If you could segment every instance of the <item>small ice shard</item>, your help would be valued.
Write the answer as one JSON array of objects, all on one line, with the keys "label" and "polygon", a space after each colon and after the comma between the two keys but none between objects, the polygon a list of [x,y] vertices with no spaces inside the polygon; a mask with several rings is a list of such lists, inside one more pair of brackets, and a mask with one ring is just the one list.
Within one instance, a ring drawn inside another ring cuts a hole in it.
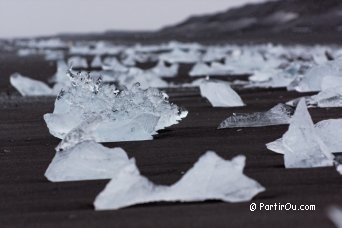
[{"label": "small ice shard", "polygon": [[203,80],[200,84],[200,88],[201,96],[206,98],[209,100],[213,107],[234,107],[243,106],[245,105],[240,97],[230,86],[228,82],[217,80]]},{"label": "small ice shard", "polygon": [[337,228],[342,228],[342,208],[336,207],[333,207],[329,208],[328,212],[328,216]]},{"label": "small ice shard", "polygon": [[221,200],[225,202],[244,202],[249,201],[257,194],[265,190],[259,183],[243,174],[243,169],[245,165],[245,157],[240,155],[230,160],[225,160],[220,157],[214,152],[209,151],[203,155],[185,175],[176,183],[170,186],[156,185],[140,174],[139,170],[133,162],[130,166],[124,167],[120,173],[108,183],[104,190],[96,197],[94,204],[96,210],[103,210],[118,209],[138,204],[163,201],[176,202],[186,202],[212,200]]},{"label": "small ice shard", "polygon": [[178,64],[172,64],[169,66],[166,65],[165,61],[161,60],[159,60],[157,65],[152,69],[152,72],[161,77],[173,77],[177,76],[178,72],[179,66]]},{"label": "small ice shard", "polygon": [[91,63],[91,67],[94,68],[100,68],[102,67],[102,63],[101,56],[97,55],[98,56],[95,56]]},{"label": "small ice shard", "polygon": [[244,113],[240,113],[234,114],[223,121],[218,127],[218,129],[226,128],[230,128],[253,127],[257,127],[277,125],[288,124],[292,115],[294,111],[293,107],[283,104],[278,104],[266,112]]},{"label": "small ice shard", "polygon": [[23,96],[49,96],[54,95],[53,90],[46,84],[40,81],[25,77],[17,73],[15,73],[10,76],[10,82],[13,87],[17,89],[19,93]]},{"label": "small ice shard", "polygon": [[112,148],[114,149],[107,148],[93,141],[84,141],[65,150],[57,150],[55,156],[45,172],[45,176],[48,180],[53,182],[70,181],[109,179],[116,177],[124,167],[128,166],[135,161],[129,159],[125,151],[120,148]]},{"label": "small ice shard", "polygon": [[68,59],[68,65],[73,67],[74,68],[88,68],[87,60],[85,58],[78,56],[73,56]]},{"label": "small ice shard", "polygon": [[317,167],[332,166],[334,157],[325,144],[319,135],[315,128],[309,113],[306,106],[304,99],[301,99],[297,106],[296,110],[293,116],[290,121],[289,129],[282,137],[281,141],[278,140],[277,143],[273,143],[270,148],[276,148],[276,150],[279,154],[283,150],[285,167],[288,168],[304,168]]},{"label": "small ice shard", "polygon": [[49,129],[50,133],[56,137],[63,139],[68,133],[74,130],[77,132],[78,127],[83,127],[84,122],[96,116],[100,116],[101,122],[94,125],[94,129],[91,134],[92,139],[98,142],[129,141],[136,140],[146,140],[153,139],[153,135],[159,130],[177,123],[187,115],[187,111],[182,110],[178,106],[169,103],[167,95],[157,89],[150,88],[146,90],[139,89],[139,84],[134,85],[131,89],[116,90],[115,86],[108,84],[103,84],[100,78],[94,78],[87,74],[74,74],[69,71],[73,86],[61,91],[55,102],[55,107],[53,113],[44,114],[44,119]]},{"label": "small ice shard", "polygon": [[266,144],[267,149],[268,149],[275,152],[280,154],[284,154],[285,149],[282,142],[282,138],[280,138],[272,142]]}]

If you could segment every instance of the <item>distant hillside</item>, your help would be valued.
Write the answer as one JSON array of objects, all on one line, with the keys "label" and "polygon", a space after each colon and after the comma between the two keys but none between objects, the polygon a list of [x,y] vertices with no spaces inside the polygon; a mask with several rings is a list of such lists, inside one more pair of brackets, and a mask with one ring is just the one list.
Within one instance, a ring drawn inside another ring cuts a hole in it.
[{"label": "distant hillside", "polygon": [[256,36],[269,36],[284,35],[288,36],[292,34],[308,36],[310,34],[314,34],[318,36],[331,36],[342,35],[342,0],[280,0],[257,4],[251,4],[238,8],[231,9],[224,12],[210,15],[198,16],[192,17],[181,23],[174,26],[170,26],[163,29],[159,32],[164,36],[177,36],[192,39],[200,38],[229,37],[239,36],[246,37],[246,35]]},{"label": "distant hillside", "polygon": [[194,16],[179,24],[166,27],[158,31],[152,32],[147,32],[139,31],[135,32],[115,31],[109,31],[104,33],[76,34],[69,34],[59,35],[60,38],[68,40],[110,40],[122,43],[149,43],[162,42],[171,40],[190,41],[194,41],[206,43],[224,43],[228,42],[239,43],[263,43],[267,42],[284,43],[305,43],[309,44],[326,43],[337,43],[342,44],[342,0],[279,0],[256,4],[251,4],[238,8],[230,9],[225,12],[201,16]]}]

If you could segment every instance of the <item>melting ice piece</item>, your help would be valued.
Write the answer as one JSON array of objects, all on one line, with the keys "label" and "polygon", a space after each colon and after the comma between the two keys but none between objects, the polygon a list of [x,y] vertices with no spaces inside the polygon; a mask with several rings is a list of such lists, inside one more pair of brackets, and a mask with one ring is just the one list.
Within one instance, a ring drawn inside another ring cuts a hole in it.
[{"label": "melting ice piece", "polygon": [[173,77],[177,76],[178,72],[179,66],[178,64],[172,64],[169,66],[166,65],[165,61],[161,60],[159,60],[157,65],[152,69],[152,72],[159,76],[164,77]]},{"label": "melting ice piece", "polygon": [[88,68],[87,60],[85,58],[78,56],[73,56],[68,59],[68,65],[73,67],[74,68]]},{"label": "melting ice piece", "polygon": [[44,174],[48,180],[53,182],[70,181],[90,180],[105,179],[110,179],[116,177],[124,167],[128,166],[135,161],[129,159],[125,151],[120,148],[112,148],[114,149],[107,148],[93,141],[84,141],[65,150],[61,150],[56,152],[55,156]]},{"label": "melting ice piece", "polygon": [[[329,152],[333,153],[336,152],[342,152],[342,139],[341,141],[340,137],[342,134],[342,119],[327,119],[329,120],[324,120],[319,122],[314,125],[315,129],[316,132],[325,145]],[[273,142],[266,144],[267,148],[270,150],[275,151],[273,152],[284,154],[285,149],[282,143],[282,138],[280,138]]]},{"label": "melting ice piece", "polygon": [[330,152],[342,152],[342,119],[327,119],[329,120],[324,120],[319,122],[315,124],[315,129],[317,133],[325,144],[329,151]]},{"label": "melting ice piece", "polygon": [[101,56],[97,55],[98,56],[95,56],[91,63],[91,67],[94,68],[100,68],[102,67],[102,63]]},{"label": "melting ice piece", "polygon": [[231,128],[252,127],[258,127],[276,125],[288,124],[292,115],[294,111],[294,108],[288,105],[282,104],[278,104],[266,112],[243,113],[234,114],[223,121],[218,127],[218,129],[227,128]]},{"label": "melting ice piece", "polygon": [[206,98],[209,100],[213,107],[234,107],[243,106],[245,105],[240,97],[230,86],[228,82],[217,80],[203,80],[200,84],[200,88],[201,96]]},{"label": "melting ice piece", "polygon": [[334,157],[322,140],[314,126],[311,118],[306,106],[304,99],[301,99],[297,106],[296,110],[293,116],[290,121],[290,125],[288,131],[283,135],[282,139],[272,144],[270,148],[276,148],[277,152],[283,151],[284,155],[285,165],[286,168],[306,168],[315,167],[332,166]]},{"label": "melting ice piece", "polygon": [[67,75],[69,68],[66,64],[64,60],[59,60],[57,63],[57,70],[55,74],[50,80],[51,82],[65,84],[70,85],[70,81]]},{"label": "melting ice piece", "polygon": [[17,89],[19,93],[23,96],[49,96],[54,95],[54,93],[52,89],[46,84],[40,81],[25,77],[17,73],[15,73],[10,76],[10,82],[13,87]]},{"label": "melting ice piece", "polygon": [[322,91],[316,95],[310,97],[306,99],[307,103],[311,106],[324,107],[342,107],[342,88],[341,86],[339,87],[335,87],[327,89]]},{"label": "melting ice piece", "polygon": [[116,57],[108,57],[104,59],[103,64],[102,66],[103,70],[111,70],[115,72],[127,72],[128,70],[128,68],[120,63]]},{"label": "melting ice piece", "polygon": [[[297,91],[302,92],[317,91],[321,91],[322,89],[326,89],[330,87],[342,86],[342,82],[341,78],[342,74],[342,58],[331,61],[329,61],[321,65],[315,66],[313,67],[305,73],[303,78],[298,84],[295,88]],[[332,76],[334,78],[328,78]]]},{"label": "melting ice piece", "polygon": [[102,84],[101,78],[95,79],[88,75],[78,74],[76,75],[69,71],[72,82],[72,86],[66,90],[62,90],[55,102],[54,112],[51,114],[45,114],[44,118],[51,134],[62,139],[71,131],[76,128],[83,125],[85,121],[94,116],[101,116],[101,122],[95,125],[95,129],[92,133],[93,139],[99,142],[142,140],[152,139],[157,130],[176,124],[187,115],[187,111],[182,110],[176,105],[170,104],[165,93],[161,92],[157,89],[151,89],[144,90],[140,89],[138,84],[134,86],[129,90],[117,91],[113,85],[106,84]]},{"label": "melting ice piece", "polygon": [[335,207],[331,207],[330,209],[329,207],[328,213],[328,217],[330,218],[337,228],[342,228],[342,208]]},{"label": "melting ice piece", "polygon": [[140,68],[131,67],[128,71],[128,72],[123,73],[118,76],[117,79],[121,85],[123,85],[130,89],[131,88],[137,83],[139,83],[141,88],[143,89],[147,89],[151,87],[154,88],[163,88],[168,87],[168,83],[162,79],[152,71],[138,69]]},{"label": "melting ice piece", "polygon": [[221,158],[214,152],[208,151],[194,165],[178,182],[170,186],[166,186],[156,185],[140,174],[135,164],[125,167],[116,178],[112,179],[101,193],[96,198],[94,204],[96,210],[101,210],[118,209],[138,204],[142,204],[152,202],[164,201],[177,202],[185,202],[211,200],[221,200],[225,202],[244,202],[249,201],[257,194],[265,190],[259,183],[243,174],[243,169],[245,165],[245,156],[238,156],[229,161]]}]

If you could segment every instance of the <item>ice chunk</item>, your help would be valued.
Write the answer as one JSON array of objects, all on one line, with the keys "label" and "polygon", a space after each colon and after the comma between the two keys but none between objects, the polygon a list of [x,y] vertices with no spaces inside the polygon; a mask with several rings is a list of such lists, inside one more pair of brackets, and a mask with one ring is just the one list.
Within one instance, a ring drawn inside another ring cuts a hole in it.
[{"label": "ice chunk", "polygon": [[91,63],[91,67],[94,68],[100,68],[102,67],[102,63],[101,56],[98,55],[94,57]]},{"label": "ice chunk", "polygon": [[290,121],[290,125],[288,130],[283,136],[281,140],[281,145],[277,140],[278,148],[274,142],[271,146],[277,150],[277,152],[281,152],[283,149],[285,168],[308,168],[313,167],[332,166],[334,157],[322,140],[319,135],[315,128],[309,113],[306,106],[304,99],[301,99],[297,106],[296,110],[293,116]]},{"label": "ice chunk", "polygon": [[103,62],[102,68],[104,69],[102,70],[111,70],[115,72],[127,72],[129,68],[128,68],[120,63],[116,57],[106,57]]},{"label": "ice chunk", "polygon": [[330,209],[329,207],[328,213],[328,217],[330,218],[337,228],[342,228],[342,208],[335,207],[331,207]]},{"label": "ice chunk", "polygon": [[306,99],[307,104],[311,106],[324,107],[342,107],[342,86],[338,87],[335,87],[327,89],[322,91],[316,95],[310,97]]},{"label": "ice chunk", "polygon": [[315,126],[315,128],[317,133],[325,144],[329,151],[332,152],[342,152],[342,119],[327,119],[329,120],[325,120],[318,122]]},{"label": "ice chunk", "polygon": [[[327,119],[329,120],[324,120],[319,122],[314,125],[316,133],[323,142],[328,150],[328,151],[332,153],[337,152],[342,152],[342,142],[340,139],[340,135],[342,135],[342,119]],[[284,154],[285,149],[282,143],[282,138],[280,138],[273,142],[266,144],[266,145],[268,149],[278,153]]]},{"label": "ice chunk", "polygon": [[70,85],[70,80],[67,75],[69,68],[66,64],[64,60],[59,60],[57,63],[57,70],[55,74],[54,74],[50,80],[51,82],[64,84],[66,85]]},{"label": "ice chunk", "polygon": [[294,111],[293,107],[283,104],[278,104],[266,112],[243,113],[234,114],[223,121],[218,127],[218,129],[226,128],[230,128],[253,127],[258,127],[276,125],[288,124],[292,115]]},{"label": "ice chunk", "polygon": [[157,75],[153,72],[148,70],[142,70],[138,68],[132,67],[127,72],[117,75],[116,80],[120,83],[118,84],[123,85],[128,88],[132,88],[136,83],[139,83],[141,88],[143,89],[147,89],[151,87],[156,88],[164,88],[168,87],[168,83],[162,79],[161,79],[159,75]]},{"label": "ice chunk", "polygon": [[79,126],[83,126],[85,121],[95,116],[100,116],[101,121],[95,125],[95,129],[92,133],[93,139],[99,142],[142,140],[152,139],[157,130],[176,124],[187,115],[187,111],[181,109],[176,105],[169,103],[167,95],[157,89],[153,89],[141,90],[138,83],[129,90],[125,89],[120,91],[115,89],[114,85],[104,84],[101,82],[101,78],[93,78],[86,74],[74,74],[69,70],[69,74],[72,80],[72,86],[66,90],[61,91],[55,102],[54,112],[51,114],[45,114],[44,119],[48,127],[51,134],[62,139],[71,131]]},{"label": "ice chunk", "polygon": [[[318,91],[332,87],[342,86],[342,80],[340,80],[340,79],[342,75],[342,58],[331,61],[329,61],[321,65],[315,66],[313,67],[305,73],[303,78],[298,84],[295,89],[300,92]],[[324,82],[324,89],[322,86]],[[334,80],[337,79],[339,80]]]},{"label": "ice chunk", "polygon": [[209,100],[213,107],[234,107],[243,106],[245,105],[240,97],[230,86],[228,82],[217,80],[203,80],[200,84],[200,88],[201,96],[206,98]]},{"label": "ice chunk", "polygon": [[43,82],[26,77],[21,75],[17,73],[15,73],[10,76],[10,82],[13,87],[17,89],[19,93],[23,96],[48,96],[55,95],[53,91],[48,85]]},{"label": "ice chunk", "polygon": [[185,202],[210,200],[221,200],[225,202],[244,202],[249,201],[257,194],[265,190],[259,183],[243,174],[243,169],[245,165],[245,156],[238,156],[229,161],[221,158],[214,152],[208,151],[194,165],[178,182],[173,185],[169,186],[156,185],[140,174],[135,164],[125,167],[116,178],[112,179],[101,193],[96,198],[94,204],[96,210],[101,210],[118,209],[134,205],[160,201],[181,202]]},{"label": "ice chunk", "polygon": [[85,58],[78,56],[73,56],[68,59],[68,65],[73,67],[74,68],[88,68],[87,60]]},{"label": "ice chunk", "polygon": [[129,159],[125,151],[120,148],[112,148],[114,149],[107,148],[93,141],[84,141],[65,150],[57,150],[55,156],[45,172],[45,176],[48,180],[53,182],[70,181],[90,180],[105,179],[110,179],[116,177],[124,167],[128,166],[134,161]]},{"label": "ice chunk", "polygon": [[166,65],[165,61],[159,60],[157,65],[152,69],[152,72],[159,76],[164,77],[173,77],[177,76],[178,72],[179,66],[178,64],[172,64],[169,66]]}]

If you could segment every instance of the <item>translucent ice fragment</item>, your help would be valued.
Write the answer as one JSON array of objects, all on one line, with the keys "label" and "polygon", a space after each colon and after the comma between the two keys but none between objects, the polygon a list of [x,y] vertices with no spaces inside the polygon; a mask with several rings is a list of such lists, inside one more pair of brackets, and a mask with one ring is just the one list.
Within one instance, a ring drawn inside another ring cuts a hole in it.
[{"label": "translucent ice fragment", "polygon": [[50,181],[54,182],[69,181],[91,180],[104,179],[110,179],[116,177],[124,167],[128,166],[134,161],[129,159],[125,151],[120,148],[112,148],[114,149],[107,148],[93,141],[84,141],[65,150],[57,151],[52,161],[49,165],[45,173],[46,178]]},{"label": "translucent ice fragment", "polygon": [[311,106],[324,107],[342,107],[342,86],[338,87],[333,87],[322,91],[316,95],[310,97],[306,99],[307,104]]},{"label": "translucent ice fragment", "polygon": [[157,65],[152,69],[152,72],[161,77],[173,77],[177,76],[179,67],[179,65],[175,63],[168,66],[166,65],[165,61],[159,60]]},{"label": "translucent ice fragment", "polygon": [[78,56],[73,56],[68,59],[68,65],[73,67],[74,68],[88,68],[87,60],[85,58]]},{"label": "translucent ice fragment", "polygon": [[98,56],[95,56],[91,63],[91,67],[94,68],[100,68],[102,67],[102,63],[101,56],[97,55]]},{"label": "translucent ice fragment", "polygon": [[151,87],[154,88],[163,88],[168,87],[168,83],[161,78],[152,71],[138,69],[140,68],[131,67],[128,71],[128,72],[123,73],[118,76],[117,79],[120,84],[125,86],[130,89],[133,86],[137,83],[139,83],[141,88],[143,89],[147,89]]},{"label": "translucent ice fragment", "polygon": [[230,160],[225,160],[221,158],[214,152],[208,151],[194,165],[178,182],[170,186],[163,186],[154,184],[145,177],[141,175],[135,164],[123,168],[119,175],[111,180],[100,194],[96,198],[94,204],[96,210],[101,210],[118,209],[134,205],[160,201],[181,202],[201,201],[210,200],[221,200],[225,202],[244,202],[249,201],[257,194],[265,190],[259,183],[243,174],[243,169],[245,165],[245,156],[238,156]]},{"label": "translucent ice fragment", "polygon": [[217,80],[203,80],[200,84],[200,88],[201,96],[206,98],[209,100],[213,107],[234,107],[243,106],[245,105],[240,97],[230,86],[228,82]]},{"label": "translucent ice fragment", "polygon": [[134,85],[131,89],[116,90],[115,86],[108,84],[103,84],[100,78],[94,78],[86,74],[74,74],[69,71],[69,74],[72,81],[71,87],[61,91],[55,102],[54,113],[44,114],[44,119],[48,127],[51,134],[62,139],[71,131],[84,126],[84,122],[96,116],[100,116],[101,121],[95,127],[91,134],[92,139],[101,142],[143,140],[152,139],[157,130],[176,124],[187,115],[187,111],[181,109],[177,106],[169,103],[167,94],[156,89],[150,88],[146,90],[140,89],[139,84]]},{"label": "translucent ice fragment", "polygon": [[333,207],[329,208],[328,212],[328,216],[332,221],[335,224],[336,228],[342,228],[342,208],[336,207]]},{"label": "translucent ice fragment", "polygon": [[23,96],[49,96],[54,95],[54,93],[52,89],[46,84],[40,81],[25,77],[17,73],[15,73],[10,76],[10,82],[13,87],[17,89],[19,93]]},{"label": "translucent ice fragment", "polygon": [[[329,120],[324,120],[319,122],[314,125],[316,134],[318,135],[325,145],[328,151],[332,153],[337,152],[342,152],[342,139],[341,141],[340,137],[342,134],[342,119],[327,119]],[[270,150],[275,151],[273,152],[284,154],[285,148],[282,143],[282,138],[280,138],[273,142],[266,144],[267,148]]]},{"label": "translucent ice fragment", "polygon": [[[300,92],[317,91],[321,91],[322,89],[328,89],[326,88],[332,87],[341,86],[342,80],[340,80],[340,79],[342,75],[342,58],[331,61],[329,61],[321,65],[315,66],[313,67],[305,73],[303,78],[298,84],[295,89]],[[332,77],[339,80],[331,80],[331,76]],[[323,87],[323,82],[324,84],[324,88]],[[335,83],[331,82],[335,81]]]},{"label": "translucent ice fragment", "polygon": [[315,167],[332,166],[334,157],[325,144],[319,135],[315,128],[309,113],[306,106],[304,99],[301,99],[297,106],[296,110],[293,116],[290,121],[290,125],[288,131],[282,136],[281,145],[279,140],[271,145],[274,148],[279,152],[283,151],[284,155],[285,167],[288,168],[306,168]]},{"label": "translucent ice fragment", "polygon": [[266,112],[243,113],[234,114],[223,121],[218,127],[218,129],[226,128],[230,128],[253,127],[258,127],[276,125],[288,124],[292,115],[294,111],[293,107],[283,104],[278,104]]},{"label": "translucent ice fragment", "polygon": [[70,80],[68,76],[67,77],[67,73],[69,69],[69,68],[65,62],[64,60],[59,60],[57,63],[57,70],[53,77],[49,80],[52,82],[56,83],[60,83],[70,85]]},{"label": "translucent ice fragment", "polygon": [[120,63],[116,57],[106,57],[103,62],[102,68],[104,69],[102,70],[111,70],[115,72],[127,72],[128,70],[128,68]]},{"label": "translucent ice fragment", "polygon": [[330,152],[342,152],[342,119],[327,119],[329,120],[324,120],[319,122],[315,124],[315,128],[317,133],[325,144],[329,151]]}]

